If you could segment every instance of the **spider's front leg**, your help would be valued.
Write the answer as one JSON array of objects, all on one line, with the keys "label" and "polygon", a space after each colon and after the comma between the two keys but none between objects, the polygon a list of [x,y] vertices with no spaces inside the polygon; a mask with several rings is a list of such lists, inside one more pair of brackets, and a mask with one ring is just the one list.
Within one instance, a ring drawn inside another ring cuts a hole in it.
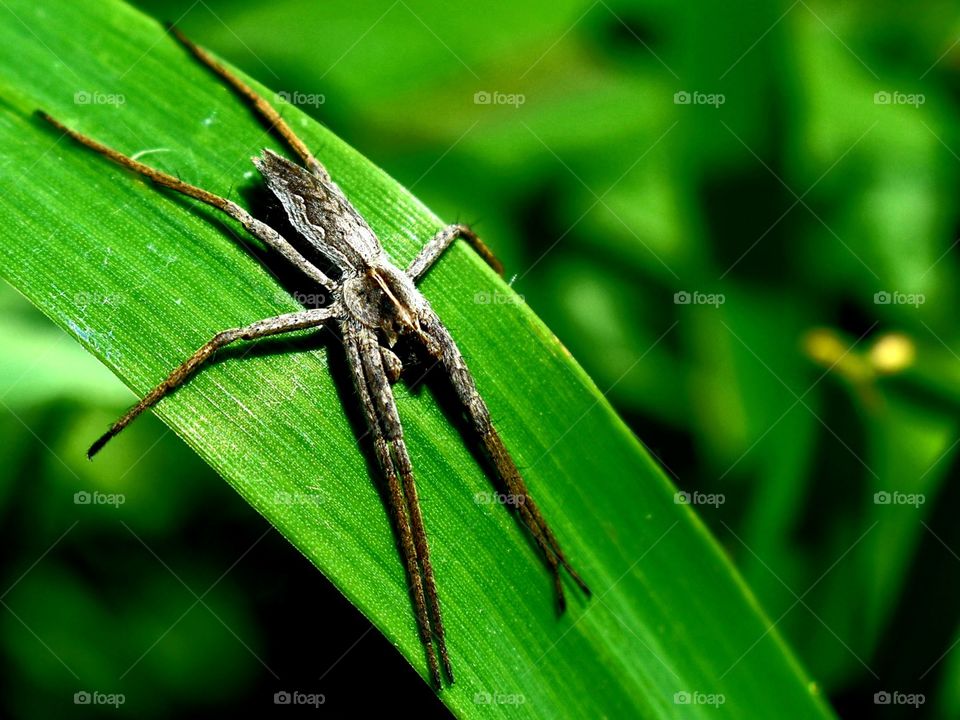
[{"label": "spider's front leg", "polygon": [[392,352],[384,353],[374,333],[355,321],[343,322],[344,344],[355,387],[362,405],[379,464],[387,482],[390,508],[411,587],[420,637],[426,651],[431,679],[434,686],[440,689],[442,685],[436,649],[450,683],[454,681],[425,530],[412,470],[392,392],[388,373],[399,372],[399,361]]},{"label": "spider's front leg", "polygon": [[242,97],[250,103],[252,107],[301,159],[309,171],[326,182],[332,182],[328,172],[291,128],[276,109],[263,97],[204,50],[191,41],[171,23],[166,27],[180,43],[193,54],[195,58],[208,67],[231,87]]},{"label": "spider's front leg", "polygon": [[296,268],[329,291],[333,291],[334,283],[330,278],[309,261],[275,230],[230,200],[193,185],[183,182],[178,178],[150,167],[63,124],[45,112],[37,111],[38,116],[57,129],[83,145],[116,163],[145,177],[157,184],[200,201],[223,212],[238,221],[252,234],[283,257]]},{"label": "spider's front leg", "polygon": [[417,256],[406,269],[406,273],[414,283],[418,282],[429,269],[452,244],[456,239],[461,238],[467,241],[475,250],[499,275],[503,276],[504,272],[503,266],[493,253],[486,245],[467,225],[459,224],[454,224],[441,229],[421,250]]}]

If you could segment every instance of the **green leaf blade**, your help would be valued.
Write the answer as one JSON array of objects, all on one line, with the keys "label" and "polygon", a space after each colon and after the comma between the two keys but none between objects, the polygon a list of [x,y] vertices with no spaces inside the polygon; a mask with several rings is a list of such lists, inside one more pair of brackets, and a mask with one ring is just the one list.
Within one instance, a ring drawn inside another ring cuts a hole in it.
[{"label": "green leaf blade", "polygon": [[[722,694],[722,717],[832,717],[696,515],[675,501],[672,486],[575,361],[526,306],[467,249],[456,246],[423,281],[423,291],[458,340],[501,432],[563,546],[596,594],[587,601],[570,585],[568,613],[557,618],[548,575],[517,521],[500,506],[483,501],[493,489],[465,439],[429,390],[412,391],[401,384],[395,388],[417,474],[458,682],[441,697],[462,718],[496,713],[516,717],[714,717],[713,705],[677,706],[676,693]],[[298,307],[233,236],[238,227],[197,204],[158,190],[59,135],[30,115],[36,107],[127,154],[142,153],[145,162],[231,198],[259,183],[248,160],[264,146],[285,151],[243,104],[163,33],[159,25],[119,3],[104,2],[91,9],[61,1],[41,7],[11,0],[0,36],[4,241],[0,247],[0,273],[139,393],[146,391],[215,332]],[[390,524],[348,409],[352,391],[336,374],[338,345],[332,340],[306,352],[230,353],[157,407],[157,413],[338,587],[423,675],[425,664]],[[398,265],[407,262],[442,223],[382,171],[292,107],[284,112],[371,224]],[[75,103],[77,92],[123,96],[120,105]],[[476,294],[497,292],[514,303],[478,304]]]}]

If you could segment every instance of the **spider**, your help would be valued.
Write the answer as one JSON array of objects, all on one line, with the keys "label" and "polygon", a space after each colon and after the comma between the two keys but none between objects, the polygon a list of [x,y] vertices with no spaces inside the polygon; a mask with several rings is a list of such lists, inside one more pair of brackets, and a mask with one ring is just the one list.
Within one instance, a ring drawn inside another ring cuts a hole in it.
[{"label": "spider", "polygon": [[436,689],[442,688],[440,664],[449,683],[454,681],[435,579],[413,471],[391,385],[400,379],[403,364],[392,349],[400,337],[417,344],[444,371],[505,489],[517,499],[513,504],[524,526],[528,529],[552,575],[560,613],[566,608],[560,572],[563,567],[588,597],[590,590],[571,566],[529,492],[511,456],[492,423],[490,413],[453,338],[415,285],[456,239],[466,240],[502,276],[502,265],[467,225],[453,224],[438,231],[405,270],[393,264],[370,227],[274,106],[171,25],[168,29],[183,46],[252,106],[301,160],[305,168],[267,149],[252,160],[280,204],[296,233],[335,268],[333,279],[274,229],[231,201],[167,175],[73,130],[41,111],[37,114],[74,140],[156,183],[207,204],[233,218],[306,277],[326,290],[331,300],[326,305],[275,316],[217,333],[110,427],[87,451],[90,458],[144,411],[181,386],[220,349],[232,343],[335,324],[339,329],[355,390],[364,412],[377,460],[386,482],[388,503],[408,577],[419,635],[425,650],[431,682]]}]

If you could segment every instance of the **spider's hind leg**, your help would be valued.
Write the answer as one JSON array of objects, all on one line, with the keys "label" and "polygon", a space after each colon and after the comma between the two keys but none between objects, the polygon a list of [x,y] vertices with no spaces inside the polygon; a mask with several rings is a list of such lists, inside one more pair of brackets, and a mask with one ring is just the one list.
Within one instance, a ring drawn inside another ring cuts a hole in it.
[{"label": "spider's hind leg", "polygon": [[365,414],[368,428],[373,438],[377,459],[387,483],[390,510],[404,560],[411,591],[420,638],[426,652],[431,682],[438,690],[442,685],[437,649],[446,675],[452,684],[453,679],[423,522],[409,459],[404,443],[385,367],[385,360],[375,336],[363,328],[344,323],[344,344],[355,387]]},{"label": "spider's hind leg", "polygon": [[562,566],[587,597],[591,595],[590,589],[568,561],[561,548],[558,541],[529,492],[516,464],[493,425],[488,408],[479,393],[459,349],[447,330],[432,311],[419,318],[421,326],[432,341],[439,349],[437,356],[443,366],[467,416],[473,425],[507,492],[514,496],[514,504],[521,519],[534,538],[554,578],[558,604],[561,610],[566,606],[558,569]]}]

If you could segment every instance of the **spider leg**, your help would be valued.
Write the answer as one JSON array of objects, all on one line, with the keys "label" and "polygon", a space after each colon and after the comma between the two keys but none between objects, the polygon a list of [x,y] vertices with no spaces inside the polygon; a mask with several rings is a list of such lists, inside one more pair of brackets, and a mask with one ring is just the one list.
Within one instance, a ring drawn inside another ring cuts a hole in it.
[{"label": "spider leg", "polygon": [[89,449],[87,454],[90,459],[104,447],[106,443],[131,423],[136,417],[182,385],[219,349],[239,340],[251,340],[277,334],[316,327],[335,316],[340,309],[335,306],[295,312],[261,320],[245,326],[226,330],[217,334],[179,366],[171,372],[165,380],[155,387],[130,410],[112,425]]},{"label": "spider leg", "polygon": [[586,595],[590,597],[591,591],[566,558],[556,538],[530,494],[513,459],[493,425],[488,408],[479,393],[461,353],[449,333],[434,313],[430,311],[419,317],[421,327],[440,349],[438,358],[445,369],[452,385],[508,492],[516,496],[517,511],[537,543],[553,576],[560,610],[564,610],[565,602],[559,575],[559,566],[563,567]]},{"label": "spider leg", "polygon": [[334,283],[322,272],[312,264],[278,233],[263,222],[255,218],[234,202],[198,187],[186,183],[175,177],[154,169],[64,125],[45,112],[37,111],[40,117],[78,142],[117,163],[144,176],[158,184],[203,202],[223,212],[238,221],[250,232],[282,256],[307,276],[329,290],[333,289]]},{"label": "spider leg", "polygon": [[427,536],[410,459],[404,440],[402,427],[390,386],[389,369],[390,361],[386,358],[397,356],[383,354],[383,349],[373,332],[366,332],[361,339],[364,347],[363,356],[372,359],[365,367],[370,390],[383,425],[386,438],[392,451],[396,467],[400,474],[404,494],[409,512],[415,545],[422,568],[427,601],[430,609],[433,628],[445,673],[452,684],[453,674],[445,639],[445,632],[436,585],[435,576],[430,558]]},{"label": "spider leg", "polygon": [[406,270],[407,275],[415,282],[419,281],[429,269],[450,246],[456,239],[461,238],[470,243],[476,251],[499,275],[503,276],[504,272],[503,266],[488,247],[482,241],[467,225],[459,224],[454,224],[441,229],[422,249]]},{"label": "spider leg", "polygon": [[402,374],[403,368],[401,360],[393,351],[386,347],[380,344],[379,349],[386,374],[390,382],[394,383],[398,381]]},{"label": "spider leg", "polygon": [[228,84],[260,114],[302,160],[309,171],[329,183],[331,178],[323,165],[315,158],[306,145],[295,133],[272,105],[242,80],[217,61],[204,50],[191,41],[181,32],[171,24],[168,29],[180,43],[194,55],[196,59],[208,67]]},{"label": "spider leg", "polygon": [[[419,505],[409,470],[409,460],[404,447],[402,453],[397,453],[395,410],[388,380],[383,370],[383,361],[372,333],[358,324],[343,323],[344,343],[356,390],[364,410],[378,460],[387,482],[390,507],[411,586],[419,634],[427,655],[429,671],[433,685],[438,688],[443,687],[434,642],[436,636],[445,670],[452,683],[453,678],[445,645],[436,594]],[[394,414],[385,416],[382,411],[384,407],[393,408]],[[437,623],[436,629],[431,626],[431,615]],[[403,481],[398,477],[398,464]]]}]

